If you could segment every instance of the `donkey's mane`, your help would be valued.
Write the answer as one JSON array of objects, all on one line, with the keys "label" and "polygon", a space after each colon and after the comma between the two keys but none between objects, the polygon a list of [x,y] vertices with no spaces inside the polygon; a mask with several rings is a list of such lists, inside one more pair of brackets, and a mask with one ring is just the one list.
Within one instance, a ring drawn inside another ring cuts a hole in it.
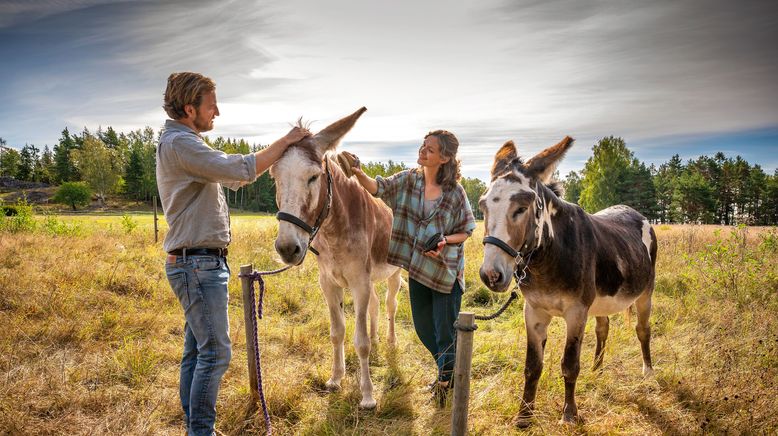
[{"label": "donkey's mane", "polygon": [[300,116],[297,121],[293,126],[294,127],[305,128],[303,129],[308,129],[311,127],[310,126],[315,122],[311,120],[307,121],[304,121],[302,116]]}]

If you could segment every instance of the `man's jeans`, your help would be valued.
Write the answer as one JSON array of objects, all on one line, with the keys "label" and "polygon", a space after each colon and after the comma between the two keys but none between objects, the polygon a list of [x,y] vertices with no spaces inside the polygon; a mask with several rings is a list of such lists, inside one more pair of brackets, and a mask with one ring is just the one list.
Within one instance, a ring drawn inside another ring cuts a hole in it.
[{"label": "man's jeans", "polygon": [[[216,416],[216,401],[221,379],[228,367],[231,357],[231,344],[229,335],[228,308],[228,291],[227,284],[230,272],[225,258],[207,255],[177,256],[174,263],[166,263],[166,273],[170,284],[180,302],[185,314],[185,335],[183,356],[180,369],[180,399],[187,421],[188,435],[213,435]],[[170,255],[168,262],[173,259]]]}]

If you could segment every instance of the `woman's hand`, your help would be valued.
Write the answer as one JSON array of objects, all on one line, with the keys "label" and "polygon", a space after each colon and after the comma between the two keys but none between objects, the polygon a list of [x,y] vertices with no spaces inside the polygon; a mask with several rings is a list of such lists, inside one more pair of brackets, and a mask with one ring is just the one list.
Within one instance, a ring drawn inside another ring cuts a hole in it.
[{"label": "woman's hand", "polygon": [[441,253],[443,248],[447,244],[447,240],[446,236],[443,236],[441,240],[439,241],[437,246],[435,250],[430,250],[426,252],[423,253],[425,256],[434,258],[439,257]]},{"label": "woman's hand", "polygon": [[354,175],[362,175],[364,174],[361,169],[359,158],[355,155],[346,151],[341,151],[336,155],[336,159],[343,172],[345,173],[348,178]]},{"label": "woman's hand", "polygon": [[346,151],[341,151],[337,156],[338,163],[343,170],[347,177],[356,176],[357,181],[371,194],[376,194],[378,187],[375,179],[368,176],[362,171],[359,158],[355,155]]}]

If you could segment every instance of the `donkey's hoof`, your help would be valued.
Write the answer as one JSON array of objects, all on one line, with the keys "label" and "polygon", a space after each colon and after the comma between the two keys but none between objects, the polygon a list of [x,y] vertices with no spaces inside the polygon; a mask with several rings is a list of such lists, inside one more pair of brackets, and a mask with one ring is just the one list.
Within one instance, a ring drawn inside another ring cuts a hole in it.
[{"label": "donkey's hoof", "polygon": [[519,413],[514,418],[512,421],[513,426],[524,429],[530,427],[532,424],[532,418],[531,414]]},{"label": "donkey's hoof", "polygon": [[375,400],[372,398],[368,398],[364,399],[360,402],[359,407],[361,409],[370,410],[375,408],[377,404]]},{"label": "donkey's hoof", "polygon": [[582,418],[577,414],[574,415],[570,414],[565,414],[559,422],[560,425],[575,425],[582,424],[583,422]]},{"label": "donkey's hoof", "polygon": [[331,392],[339,391],[341,388],[340,382],[337,382],[331,379],[325,383],[325,385],[327,390]]},{"label": "donkey's hoof", "polygon": [[653,376],[654,372],[653,368],[649,367],[644,367],[643,370],[643,377],[645,378],[649,378]]}]

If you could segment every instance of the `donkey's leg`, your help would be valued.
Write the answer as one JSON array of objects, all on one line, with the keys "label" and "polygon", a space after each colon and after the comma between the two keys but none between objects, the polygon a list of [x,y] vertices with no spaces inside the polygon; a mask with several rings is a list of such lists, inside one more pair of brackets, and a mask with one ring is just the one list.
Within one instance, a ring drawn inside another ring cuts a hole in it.
[{"label": "donkey's leg", "polygon": [[387,329],[387,338],[389,345],[393,346],[396,344],[395,323],[395,319],[397,307],[397,296],[401,283],[401,270],[399,269],[389,277],[387,283],[386,308],[388,324]]},{"label": "donkey's leg", "polygon": [[525,377],[525,382],[522,402],[520,410],[513,422],[517,427],[526,427],[530,425],[538,383],[543,368],[544,352],[547,336],[547,328],[551,320],[551,316],[544,312],[531,307],[529,303],[525,301],[524,310],[525,323],[527,335],[527,349],[524,373]]},{"label": "donkey's leg", "polygon": [[608,336],[609,326],[609,320],[607,316],[597,316],[596,319],[596,330],[595,328],[597,342],[593,367],[592,370],[597,370],[603,364],[604,348]]},{"label": "donkey's leg", "polygon": [[637,315],[637,321],[636,330],[638,338],[641,344],[641,348],[643,360],[643,375],[647,376],[651,375],[653,371],[651,358],[650,347],[651,332],[649,319],[651,314],[653,289],[647,289],[644,293],[639,296],[635,303]]},{"label": "donkey's leg", "polygon": [[373,385],[370,377],[369,358],[371,344],[367,329],[367,317],[371,296],[374,292],[373,285],[368,276],[364,277],[361,283],[355,284],[352,290],[354,300],[355,318],[355,328],[354,341],[355,347],[360,363],[360,387],[362,398],[360,404],[360,408],[371,409],[376,406],[376,402],[373,396]]},{"label": "donkey's leg", "polygon": [[369,317],[370,339],[373,344],[377,344],[379,340],[378,334],[379,314],[379,305],[380,307],[377,291],[371,282],[371,289],[368,309],[369,311]]},{"label": "donkey's leg", "polygon": [[625,322],[624,322],[627,329],[629,329],[631,325],[631,318],[632,310],[634,306],[634,304],[629,306],[624,310],[624,316]]},{"label": "donkey's leg", "polygon": [[566,323],[566,341],[564,353],[562,361],[562,373],[565,383],[565,400],[562,423],[575,423],[578,419],[578,415],[577,406],[575,400],[575,388],[577,379],[580,369],[580,352],[586,324],[588,308],[582,304],[578,304],[567,309],[563,315]]},{"label": "donkey's leg", "polygon": [[330,337],[333,347],[333,355],[332,374],[330,379],[326,383],[326,387],[330,390],[340,389],[345,370],[344,342],[345,334],[345,315],[343,309],[343,289],[333,282],[327,279],[320,274],[320,284],[329,309],[330,325]]}]

